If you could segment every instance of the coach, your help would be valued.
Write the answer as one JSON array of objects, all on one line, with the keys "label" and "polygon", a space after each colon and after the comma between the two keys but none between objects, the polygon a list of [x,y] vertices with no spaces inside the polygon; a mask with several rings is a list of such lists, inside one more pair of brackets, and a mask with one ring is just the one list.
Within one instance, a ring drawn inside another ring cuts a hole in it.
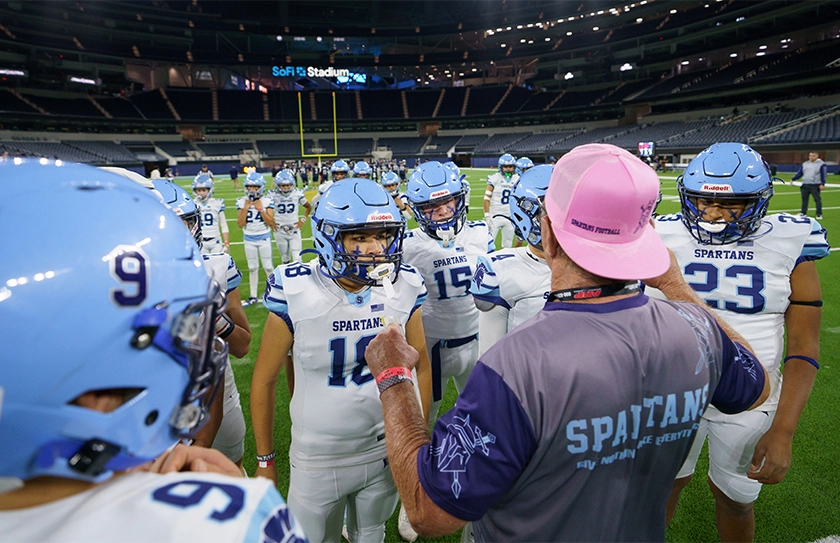
[{"label": "coach", "polygon": [[[369,344],[365,358],[378,383],[384,411],[388,452],[394,477],[411,523],[419,534],[430,537],[450,533],[472,520],[475,541],[663,541],[665,534],[665,505],[676,474],[687,453],[701,414],[710,402],[725,413],[739,412],[761,403],[767,397],[766,375],[742,337],[701,307],[702,302],[681,277],[680,270],[648,222],[660,189],[657,175],[629,152],[610,145],[592,144],[578,147],[557,161],[546,196],[542,230],[546,259],[551,269],[551,293],[542,312],[503,338],[481,358],[455,406],[438,420],[430,436],[406,371],[418,358],[395,326],[390,326]],[[673,302],[650,299],[640,291],[638,278],[664,291]]]}]

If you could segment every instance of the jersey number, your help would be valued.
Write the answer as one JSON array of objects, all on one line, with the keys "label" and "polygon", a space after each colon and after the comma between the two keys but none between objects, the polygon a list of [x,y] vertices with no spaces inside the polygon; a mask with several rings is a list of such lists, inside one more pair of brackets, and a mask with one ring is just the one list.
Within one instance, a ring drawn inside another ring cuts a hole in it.
[{"label": "jersey number", "polygon": [[501,205],[508,205],[509,203],[510,196],[511,190],[507,189],[503,189],[501,194],[500,201]]},{"label": "jersey number", "polygon": [[[215,489],[226,495],[229,501],[226,507],[221,510],[214,510],[210,517],[219,521],[225,521],[236,517],[243,508],[245,499],[245,494],[242,488],[233,485],[194,480],[186,480],[167,485],[154,491],[153,496],[154,500],[178,507],[187,508],[200,504],[211,490]],[[192,487],[192,492],[187,491]]]},{"label": "jersey number", "polygon": [[214,223],[214,214],[211,212],[207,212],[203,214],[203,226],[211,227]]},{"label": "jersey number", "polygon": [[288,204],[277,204],[275,207],[276,212],[279,214],[287,214],[294,213],[296,205],[293,203]]},{"label": "jersey number", "polygon": [[[729,310],[737,313],[748,314],[760,313],[764,308],[766,299],[762,293],[765,287],[765,276],[763,271],[755,266],[745,265],[733,265],[724,270],[724,277],[736,279],[746,276],[748,284],[736,284],[738,296],[746,297],[749,302],[742,306],[740,301],[724,301],[722,308],[720,300],[713,298],[705,298],[706,303],[712,308]],[[705,282],[688,283],[692,288],[701,295],[715,291],[719,287],[721,270],[716,266],[710,263],[691,263],[685,266],[684,273],[686,278],[705,273]]]},{"label": "jersey number", "polygon": [[260,222],[264,222],[260,212],[255,210],[249,209],[247,213],[246,219],[246,223]]},{"label": "jersey number", "polygon": [[[330,340],[329,345],[329,349],[332,355],[332,372],[328,379],[328,385],[334,387],[346,387],[346,378],[345,374],[346,358],[346,349],[347,337],[339,337]],[[355,344],[355,364],[352,370],[352,375],[351,379],[358,387],[373,380],[373,376],[367,369],[367,363],[364,356],[366,348],[370,342],[376,335],[367,335],[358,339]]]},{"label": "jersey number", "polygon": [[[468,265],[449,269],[449,273],[451,281],[451,286],[457,288],[462,288],[463,292],[456,294],[453,293],[452,297],[462,297],[467,295],[470,285],[473,273]],[[434,274],[434,278],[437,284],[438,290],[438,299],[443,300],[450,298],[447,291],[447,284],[445,276],[445,270],[440,270]]]}]

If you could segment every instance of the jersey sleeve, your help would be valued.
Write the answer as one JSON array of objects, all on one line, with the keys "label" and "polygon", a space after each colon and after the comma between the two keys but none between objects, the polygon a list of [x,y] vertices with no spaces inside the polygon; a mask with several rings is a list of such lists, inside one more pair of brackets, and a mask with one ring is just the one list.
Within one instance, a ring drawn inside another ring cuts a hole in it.
[{"label": "jersey sleeve", "polygon": [[219,199],[220,203],[220,207],[219,211],[223,213],[226,209],[225,203],[223,199]]},{"label": "jersey sleeve", "polygon": [[227,283],[226,288],[226,292],[229,293],[235,289],[240,285],[242,278],[241,272],[239,270],[232,257],[228,256],[228,262],[226,276]]},{"label": "jersey sleeve", "polygon": [[266,209],[274,209],[275,207],[273,196],[268,198],[263,198],[263,202]]},{"label": "jersey sleeve", "polygon": [[244,204],[245,198],[243,197],[239,197],[241,198],[237,198],[235,203],[237,211],[238,210],[240,210],[244,208]]},{"label": "jersey sleeve", "polygon": [[494,174],[492,174],[487,177],[487,185],[492,186],[490,187],[495,187]]},{"label": "jersey sleeve", "polygon": [[712,397],[710,403],[726,414],[734,414],[747,410],[759,397],[763,389],[765,381],[765,374],[760,363],[756,357],[741,345],[732,341],[719,326],[717,328],[722,340],[722,362],[720,379]]},{"label": "jersey sleeve", "polygon": [[417,465],[420,482],[430,499],[440,508],[459,519],[470,521],[478,520],[511,488],[522,473],[536,449],[537,443],[531,424],[519,400],[500,375],[479,361],[453,408],[439,418],[433,429],[430,442],[419,449],[417,456]]},{"label": "jersey sleeve", "polygon": [[[494,305],[502,306],[506,309],[510,309],[510,305],[503,299],[500,290],[498,278],[492,265],[491,259],[480,255],[477,262],[476,269],[471,280],[470,287],[470,292],[476,300],[482,301]],[[479,309],[486,310],[487,304],[480,304]]]},{"label": "jersey sleeve", "polygon": [[284,270],[284,266],[278,266],[269,276],[266,282],[266,287],[263,296],[263,305],[270,311],[282,319],[287,325],[291,333],[294,334],[294,328],[292,320],[288,313],[288,302],[283,288],[282,277]]},{"label": "jersey sleeve", "polygon": [[306,542],[307,540],[300,526],[293,517],[281,495],[275,488],[270,487],[260,501],[251,518],[244,541]]},{"label": "jersey sleeve", "polygon": [[803,246],[800,254],[796,262],[797,266],[801,262],[818,260],[829,256],[830,246],[827,240],[827,231],[815,220],[811,219],[811,231]]}]

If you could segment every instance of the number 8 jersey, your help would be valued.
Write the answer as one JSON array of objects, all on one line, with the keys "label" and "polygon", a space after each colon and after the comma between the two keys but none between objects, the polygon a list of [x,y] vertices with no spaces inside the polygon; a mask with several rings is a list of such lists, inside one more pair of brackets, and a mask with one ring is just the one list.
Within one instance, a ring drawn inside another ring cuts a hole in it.
[{"label": "number 8 jersey", "polygon": [[[721,245],[703,245],[694,239],[682,222],[680,214],[659,216],[655,221],[655,227],[664,242],[675,254],[687,282],[710,307],[748,341],[767,370],[771,380],[771,395],[763,405],[764,409],[775,409],[778,403],[781,384],[780,366],[784,343],[784,320],[791,292],[790,276],[796,266],[803,261],[823,259],[830,253],[825,231],[814,219],[786,214],[768,215],[755,235],[741,242]],[[652,296],[663,297],[656,289],[647,289]]]},{"label": "number 8 jersey", "polygon": [[294,336],[293,353],[295,384],[290,409],[292,424],[291,460],[298,468],[315,469],[353,466],[385,458],[384,419],[376,385],[364,358],[366,346],[385,326],[384,317],[393,317],[402,327],[426,298],[426,289],[421,276],[411,267],[403,265],[394,286],[394,298],[387,298],[382,287],[366,287],[358,292],[348,292],[323,275],[319,263],[291,263],[277,267],[269,277],[263,303],[273,313],[283,319]]}]

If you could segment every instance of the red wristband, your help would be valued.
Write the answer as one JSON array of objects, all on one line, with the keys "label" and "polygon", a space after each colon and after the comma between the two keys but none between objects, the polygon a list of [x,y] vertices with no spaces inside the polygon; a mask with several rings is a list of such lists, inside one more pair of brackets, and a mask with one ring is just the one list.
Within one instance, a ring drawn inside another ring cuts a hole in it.
[{"label": "red wristband", "polygon": [[408,368],[402,367],[393,367],[387,369],[383,371],[377,376],[375,380],[378,386],[382,381],[391,377],[399,376],[403,376],[408,378],[412,378],[412,373]]}]

